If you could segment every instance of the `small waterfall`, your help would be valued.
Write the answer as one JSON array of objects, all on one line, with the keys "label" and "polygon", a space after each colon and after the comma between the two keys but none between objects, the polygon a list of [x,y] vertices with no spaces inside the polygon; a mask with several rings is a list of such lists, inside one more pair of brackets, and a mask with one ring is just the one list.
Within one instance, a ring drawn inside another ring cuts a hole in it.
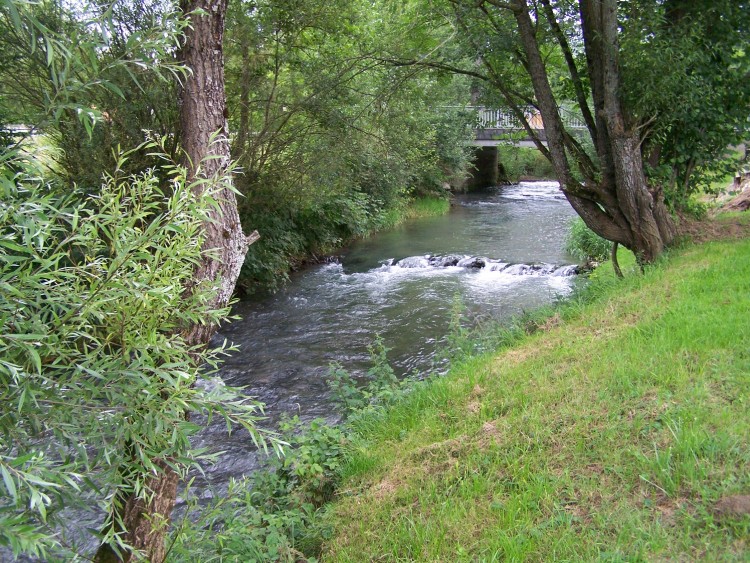
[{"label": "small waterfall", "polygon": [[567,277],[579,274],[579,267],[575,265],[556,265],[543,263],[535,264],[513,264],[480,256],[436,255],[424,255],[407,257],[397,261],[392,259],[385,261],[381,269],[388,271],[393,267],[404,269],[417,269],[457,267],[472,270],[482,270],[517,276],[544,276]]}]

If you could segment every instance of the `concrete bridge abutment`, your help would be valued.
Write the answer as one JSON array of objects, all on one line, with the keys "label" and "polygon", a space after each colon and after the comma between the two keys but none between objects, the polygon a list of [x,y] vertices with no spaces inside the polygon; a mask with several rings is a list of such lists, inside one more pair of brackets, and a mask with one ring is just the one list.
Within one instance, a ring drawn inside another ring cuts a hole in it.
[{"label": "concrete bridge abutment", "polygon": [[485,188],[497,185],[499,180],[499,160],[498,151],[496,146],[476,146],[474,154],[473,166],[470,172],[470,176],[466,181],[464,187],[467,191],[471,191]]}]

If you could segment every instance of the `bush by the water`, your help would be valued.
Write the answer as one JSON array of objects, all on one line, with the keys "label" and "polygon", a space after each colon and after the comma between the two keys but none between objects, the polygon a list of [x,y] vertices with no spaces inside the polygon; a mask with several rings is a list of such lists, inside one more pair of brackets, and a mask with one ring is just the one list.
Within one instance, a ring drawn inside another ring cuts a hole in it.
[{"label": "bush by the water", "polygon": [[551,179],[555,177],[554,170],[550,163],[539,150],[508,145],[498,145],[498,157],[500,165],[500,180],[509,183],[515,183],[524,178],[546,179],[547,178]]},{"label": "bush by the water", "polygon": [[612,243],[601,237],[588,228],[581,218],[577,218],[571,222],[570,230],[566,242],[566,251],[578,259],[586,261],[595,261],[597,262],[605,260],[608,256],[612,247]]},{"label": "bush by the water", "polygon": [[[324,541],[333,534],[325,517],[327,503],[331,501],[342,476],[347,449],[358,436],[356,425],[363,418],[371,421],[384,414],[386,406],[394,404],[407,395],[416,384],[414,379],[399,380],[387,360],[387,350],[379,336],[370,347],[371,367],[362,378],[355,378],[338,363],[330,365],[328,380],[334,402],[343,416],[343,420],[338,426],[319,418],[306,423],[297,416],[285,419],[278,425],[282,441],[286,444],[284,456],[268,458],[263,469],[255,471],[252,477],[230,483],[227,491],[208,504],[202,505],[194,497],[184,520],[174,531],[170,560],[175,562],[227,560],[238,561],[315,562]],[[199,518],[191,521],[190,514]]]}]

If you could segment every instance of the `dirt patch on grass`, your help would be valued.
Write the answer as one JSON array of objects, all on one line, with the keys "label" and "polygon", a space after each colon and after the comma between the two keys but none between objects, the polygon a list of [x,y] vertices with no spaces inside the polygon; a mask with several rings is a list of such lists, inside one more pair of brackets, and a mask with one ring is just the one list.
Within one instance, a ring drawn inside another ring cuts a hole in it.
[{"label": "dirt patch on grass", "polygon": [[735,495],[722,498],[716,502],[712,509],[717,518],[723,519],[740,518],[750,515],[750,495]]},{"label": "dirt patch on grass", "polygon": [[458,437],[440,442],[433,443],[418,449],[409,455],[409,461],[418,464],[418,470],[427,475],[432,475],[444,472],[456,464],[458,459],[464,456],[467,451],[471,446],[469,438],[463,435]]},{"label": "dirt patch on grass", "polygon": [[471,401],[471,402],[467,404],[466,409],[469,414],[473,415],[478,414],[481,410],[481,403],[477,401]]},{"label": "dirt patch on grass", "polygon": [[397,480],[393,480],[387,477],[373,486],[371,490],[372,495],[378,500],[382,500],[393,495],[402,484]]},{"label": "dirt patch on grass", "polygon": [[503,429],[499,428],[500,424],[498,421],[488,421],[483,424],[480,431],[479,446],[483,449],[491,445],[499,444],[504,433]]},{"label": "dirt patch on grass", "polygon": [[680,217],[678,228],[679,235],[695,243],[700,243],[723,240],[737,240],[745,238],[750,238],[750,213],[748,216],[738,215],[740,216],[715,217],[699,220],[687,217]]}]

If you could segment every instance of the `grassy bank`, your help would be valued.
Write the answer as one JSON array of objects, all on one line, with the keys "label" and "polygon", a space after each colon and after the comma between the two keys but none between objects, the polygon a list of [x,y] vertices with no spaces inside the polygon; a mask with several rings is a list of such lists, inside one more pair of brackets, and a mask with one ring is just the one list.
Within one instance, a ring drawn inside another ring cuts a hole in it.
[{"label": "grassy bank", "polygon": [[407,221],[413,219],[444,215],[450,210],[450,202],[447,198],[429,197],[421,197],[415,199],[409,200],[398,206],[386,211],[378,221],[377,227],[377,231],[387,230]]},{"label": "grassy bank", "polygon": [[513,183],[526,179],[549,179],[554,180],[556,177],[552,166],[549,161],[543,156],[541,152],[534,148],[527,148],[508,145],[498,145],[498,157],[500,165],[500,182]]},{"label": "grassy bank", "polygon": [[469,359],[446,376],[421,387],[382,417],[365,418],[356,423],[362,436],[344,470],[345,478],[331,511],[333,536],[324,543],[324,561],[414,560],[421,561],[580,560],[747,560],[750,517],[734,515],[731,503],[742,504],[734,495],[750,495],[750,413],[748,409],[750,382],[750,240],[691,245],[641,276],[632,275],[617,284],[601,272],[592,282],[593,301],[572,303],[542,325],[542,329],[506,351]]}]

